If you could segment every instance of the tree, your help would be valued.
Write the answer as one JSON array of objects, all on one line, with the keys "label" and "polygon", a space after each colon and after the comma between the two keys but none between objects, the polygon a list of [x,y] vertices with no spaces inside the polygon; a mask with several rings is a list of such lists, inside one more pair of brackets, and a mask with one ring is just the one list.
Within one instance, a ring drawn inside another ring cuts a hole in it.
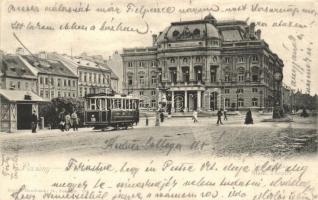
[{"label": "tree", "polygon": [[44,117],[46,126],[51,126],[51,128],[58,128],[58,125],[61,119],[59,119],[59,115],[63,112],[71,114],[75,110],[79,118],[80,124],[80,126],[82,126],[84,118],[84,99],[78,98],[57,97],[59,98],[57,98],[52,99],[50,103],[41,104],[39,107],[39,113],[40,117]]}]

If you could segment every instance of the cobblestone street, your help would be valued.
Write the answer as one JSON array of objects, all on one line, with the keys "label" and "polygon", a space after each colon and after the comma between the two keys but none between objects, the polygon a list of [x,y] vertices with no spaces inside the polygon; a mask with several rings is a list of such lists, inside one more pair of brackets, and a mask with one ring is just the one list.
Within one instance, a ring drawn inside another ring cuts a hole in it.
[{"label": "cobblestone street", "polygon": [[244,115],[238,116],[229,116],[229,120],[224,122],[224,125],[216,125],[216,117],[210,117],[200,118],[198,123],[193,123],[191,118],[176,118],[166,119],[159,128],[154,126],[155,118],[149,118],[149,126],[145,127],[145,119],[141,118],[140,123],[136,127],[125,130],[113,130],[103,132],[99,130],[92,130],[92,128],[83,128],[76,132],[71,131],[67,132],[62,132],[59,130],[40,130],[37,134],[33,134],[28,131],[24,131],[16,133],[4,133],[0,135],[1,151],[18,151],[22,155],[48,154],[95,155],[119,154],[122,156],[140,155],[144,156],[165,155],[180,155],[193,156],[201,154],[207,155],[228,156],[253,155],[276,156],[285,156],[306,155],[312,153],[317,152],[317,142],[316,123],[315,118],[304,118],[294,117],[294,122],[290,123],[282,122],[261,122],[261,120],[271,116],[254,116],[254,125],[243,125]]}]

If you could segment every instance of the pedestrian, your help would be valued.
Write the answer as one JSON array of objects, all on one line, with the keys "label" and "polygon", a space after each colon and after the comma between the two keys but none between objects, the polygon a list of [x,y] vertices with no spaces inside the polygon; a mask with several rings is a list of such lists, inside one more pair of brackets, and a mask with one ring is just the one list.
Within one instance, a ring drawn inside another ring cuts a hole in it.
[{"label": "pedestrian", "polygon": [[32,130],[32,133],[36,133],[38,119],[35,110],[32,114],[32,122],[31,126]]},{"label": "pedestrian", "polygon": [[147,127],[149,123],[149,122],[147,114],[145,115],[146,121],[145,119],[146,125]]},{"label": "pedestrian", "polygon": [[227,110],[224,110],[223,115],[224,113],[224,121],[227,120]]},{"label": "pedestrian", "polygon": [[221,119],[222,115],[222,112],[220,108],[217,113],[217,117],[218,117],[217,121],[217,125],[221,124],[222,126],[223,124]]},{"label": "pedestrian", "polygon": [[69,113],[68,112],[65,116],[65,131],[69,131],[71,124],[71,117]]},{"label": "pedestrian", "polygon": [[73,131],[77,131],[78,129],[79,121],[78,117],[76,113],[76,111],[72,111],[74,112],[71,114],[71,119],[73,130]]},{"label": "pedestrian", "polygon": [[243,124],[253,124],[253,120],[252,116],[251,109],[248,109],[247,114],[246,112],[245,123]]},{"label": "pedestrian", "polygon": [[161,122],[164,122],[164,116],[163,112],[160,112],[160,118]]},{"label": "pedestrian", "polygon": [[63,110],[59,115],[59,119],[60,123],[59,121],[59,126],[61,131],[64,132],[65,128],[65,111]]},{"label": "pedestrian", "polygon": [[198,122],[198,114],[196,110],[194,110],[193,113],[192,118],[194,122],[194,123]]}]

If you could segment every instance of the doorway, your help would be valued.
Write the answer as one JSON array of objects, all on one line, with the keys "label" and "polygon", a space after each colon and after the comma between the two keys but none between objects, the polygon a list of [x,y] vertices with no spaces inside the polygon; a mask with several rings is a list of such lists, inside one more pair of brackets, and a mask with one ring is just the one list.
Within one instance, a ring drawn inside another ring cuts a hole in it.
[{"label": "doorway", "polygon": [[18,130],[25,129],[31,129],[32,117],[32,104],[17,104],[17,128]]}]

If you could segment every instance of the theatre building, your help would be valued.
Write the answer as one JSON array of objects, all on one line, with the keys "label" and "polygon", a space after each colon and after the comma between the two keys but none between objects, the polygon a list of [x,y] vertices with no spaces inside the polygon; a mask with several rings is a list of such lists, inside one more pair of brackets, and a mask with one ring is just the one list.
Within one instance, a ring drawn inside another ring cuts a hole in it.
[{"label": "theatre building", "polygon": [[248,24],[244,21],[231,20],[227,21],[218,21],[210,14],[201,20],[173,22],[158,35],[153,35],[153,45],[148,47],[124,49],[122,54],[123,62],[123,92],[139,95],[143,102],[141,106],[156,107],[156,88],[159,88],[160,97],[166,97],[168,108],[172,111],[186,111],[199,110],[212,111],[218,109],[239,110],[272,108],[277,101],[281,87],[283,66],[283,61],[274,53],[270,49],[268,45],[261,37],[261,30],[255,30],[255,23]]}]

